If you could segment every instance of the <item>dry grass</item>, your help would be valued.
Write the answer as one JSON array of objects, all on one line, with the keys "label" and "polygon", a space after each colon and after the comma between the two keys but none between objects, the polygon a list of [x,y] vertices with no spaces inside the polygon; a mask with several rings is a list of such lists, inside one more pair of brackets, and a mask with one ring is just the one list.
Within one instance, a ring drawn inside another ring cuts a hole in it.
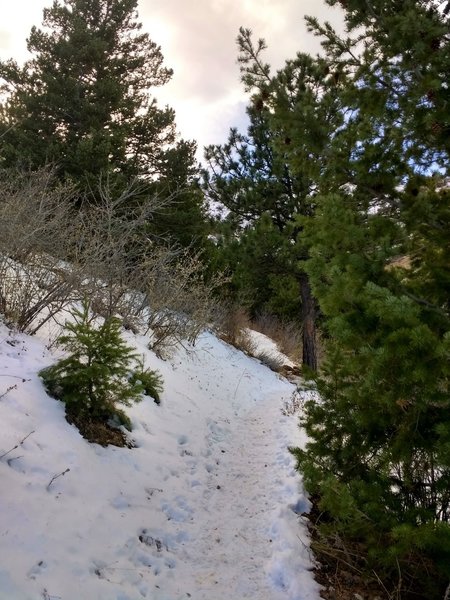
[{"label": "dry grass", "polygon": [[263,364],[273,371],[279,373],[282,371],[285,365],[285,361],[281,355],[265,350],[261,351],[257,351],[252,355],[256,358]]},{"label": "dry grass", "polygon": [[278,353],[265,350],[258,351],[257,345],[253,340],[248,330],[251,329],[263,334],[274,341],[280,352],[296,363],[300,361],[302,344],[301,331],[298,325],[294,323],[283,323],[276,317],[267,313],[252,320],[246,309],[239,305],[223,306],[218,326],[218,331],[221,338],[228,343],[243,351],[247,354],[256,358],[272,370],[278,373],[283,373],[286,368],[285,360]]},{"label": "dry grass", "polygon": [[385,266],[385,270],[389,271],[390,270],[398,268],[406,270],[411,270],[412,266],[412,260],[410,256],[404,255],[400,255],[402,256],[397,256],[390,259],[389,263]]},{"label": "dry grass", "polygon": [[252,321],[252,328],[270,338],[277,344],[279,351],[289,357],[292,361],[297,363],[301,362],[302,348],[302,334],[300,325],[294,322],[283,322],[276,317],[266,313],[260,315]]},{"label": "dry grass", "polygon": [[257,351],[257,347],[251,335],[248,330],[244,329],[240,331],[235,340],[234,346],[250,356],[255,356]]},{"label": "dry grass", "polygon": [[246,329],[250,328],[250,318],[246,309],[237,305],[224,305],[219,316],[217,325],[219,334],[222,339],[233,346],[240,348],[242,343],[246,344],[249,342],[249,335],[245,333]]}]

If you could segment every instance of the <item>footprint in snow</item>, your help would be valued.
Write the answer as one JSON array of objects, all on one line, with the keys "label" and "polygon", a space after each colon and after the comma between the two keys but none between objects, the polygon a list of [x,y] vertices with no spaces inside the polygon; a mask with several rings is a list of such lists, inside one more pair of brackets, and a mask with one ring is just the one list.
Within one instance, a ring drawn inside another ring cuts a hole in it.
[{"label": "footprint in snow", "polygon": [[157,552],[161,552],[163,549],[168,550],[167,545],[163,545],[163,543],[161,540],[154,537],[149,534],[147,529],[143,529],[139,535],[138,538],[140,542],[147,546],[156,548]]},{"label": "footprint in snow", "polygon": [[194,510],[190,507],[185,498],[181,496],[177,496],[174,500],[174,504],[167,502],[162,503],[161,507],[162,511],[166,514],[168,521],[172,520],[176,522],[184,522],[191,521],[193,517]]},{"label": "footprint in snow", "polygon": [[150,569],[155,577],[159,575],[164,571],[175,569],[177,565],[176,559],[165,554],[170,551],[167,544],[163,539],[156,537],[156,534],[151,535],[147,529],[142,529],[138,537],[142,545],[140,550],[134,552],[133,563],[137,566],[144,566]]},{"label": "footprint in snow", "polygon": [[43,560],[40,560],[28,571],[27,576],[30,579],[35,579],[45,571],[47,567],[47,563]]},{"label": "footprint in snow", "polygon": [[289,507],[295,514],[300,515],[301,515],[309,510],[309,503],[306,499],[302,497],[303,498],[298,498],[297,502],[294,504],[290,504]]},{"label": "footprint in snow", "polygon": [[182,458],[184,456],[188,456],[192,457],[193,455],[193,453],[189,450],[185,448],[182,448],[179,453]]}]

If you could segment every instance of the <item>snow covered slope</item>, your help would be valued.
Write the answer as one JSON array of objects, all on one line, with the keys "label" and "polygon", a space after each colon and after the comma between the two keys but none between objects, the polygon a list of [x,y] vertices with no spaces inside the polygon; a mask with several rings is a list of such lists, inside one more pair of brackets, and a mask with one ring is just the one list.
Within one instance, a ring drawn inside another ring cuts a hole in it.
[{"label": "snow covered slope", "polygon": [[63,405],[48,397],[36,373],[55,359],[43,340],[10,333],[4,326],[0,331],[0,456],[0,592],[0,600],[188,600],[311,600],[319,598],[318,585],[313,581],[306,531],[298,516],[308,505],[286,446],[300,443],[296,417],[283,416],[280,410],[295,388],[259,363],[205,332],[195,348],[180,349],[171,361],[161,361],[146,348],[146,338],[124,334],[145,358],[146,365],[159,370],[165,380],[161,407],[148,398],[128,410],[134,426],[132,435],[137,447],[133,449],[89,445],[65,419]]}]

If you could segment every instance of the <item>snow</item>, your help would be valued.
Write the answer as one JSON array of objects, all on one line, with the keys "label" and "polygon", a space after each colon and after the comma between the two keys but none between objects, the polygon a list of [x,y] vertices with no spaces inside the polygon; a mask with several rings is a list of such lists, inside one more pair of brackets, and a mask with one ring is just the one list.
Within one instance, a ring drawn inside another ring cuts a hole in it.
[{"label": "snow", "polygon": [[285,355],[280,352],[276,343],[265,335],[259,332],[249,329],[245,329],[253,343],[257,349],[258,353],[264,353],[269,356],[279,361],[286,366],[294,367],[294,363]]},{"label": "snow", "polygon": [[269,369],[208,333],[203,333],[195,347],[180,348],[171,360],[162,361],[147,349],[148,338],[123,333],[145,358],[145,365],[159,370],[165,381],[160,407],[150,397],[126,410],[132,420],[135,448],[104,447],[86,442],[64,418],[64,406],[47,395],[37,373],[55,360],[55,349],[47,349],[48,339],[11,333],[3,324],[0,328],[0,446],[1,507],[0,514],[0,600],[188,600],[318,600],[320,586],[314,581],[306,528],[300,515],[309,507],[287,446],[303,443],[296,416],[282,415],[282,408],[296,388]]}]

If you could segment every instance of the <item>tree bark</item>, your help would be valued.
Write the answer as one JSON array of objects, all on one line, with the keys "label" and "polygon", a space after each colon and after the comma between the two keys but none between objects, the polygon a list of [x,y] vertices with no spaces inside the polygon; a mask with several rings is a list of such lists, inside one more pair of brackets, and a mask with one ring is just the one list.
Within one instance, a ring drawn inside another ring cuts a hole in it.
[{"label": "tree bark", "polygon": [[303,331],[302,335],[303,339],[303,349],[302,364],[315,371],[317,370],[316,326],[316,311],[315,300],[312,293],[307,274],[302,272],[299,277],[301,300],[301,315]]}]

